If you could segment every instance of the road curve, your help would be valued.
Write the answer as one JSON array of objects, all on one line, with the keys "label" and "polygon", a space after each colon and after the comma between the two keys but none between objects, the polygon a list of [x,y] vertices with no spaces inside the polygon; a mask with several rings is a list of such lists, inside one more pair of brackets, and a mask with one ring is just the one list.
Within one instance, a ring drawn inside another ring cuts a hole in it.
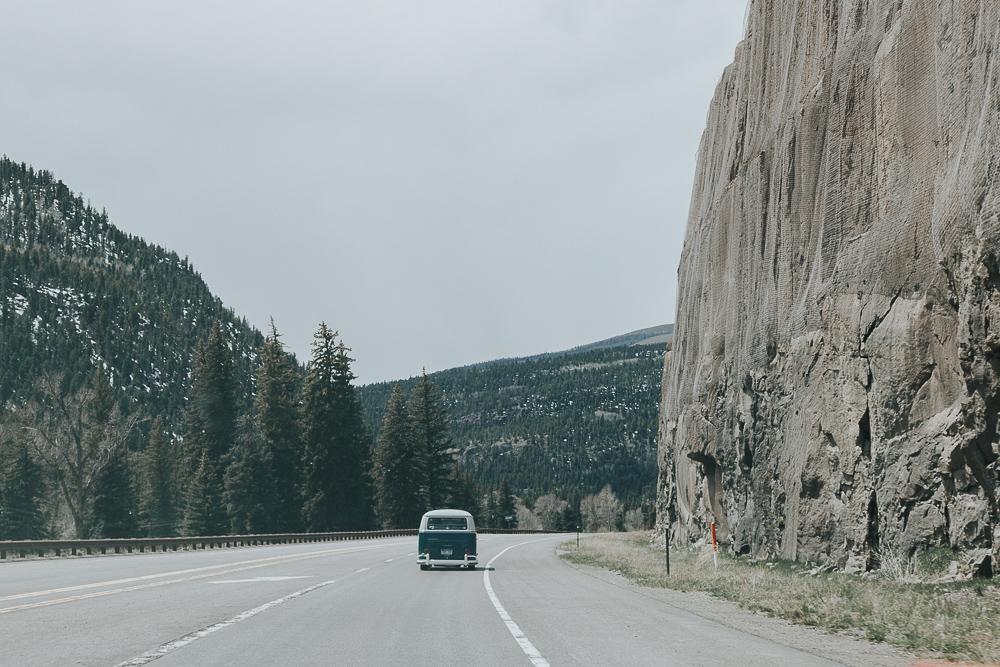
[{"label": "road curve", "polygon": [[554,549],[566,536],[480,535],[480,562],[492,562],[492,570],[421,572],[414,561],[416,538],[261,547],[223,550],[0,563],[0,632],[3,664],[154,665],[444,665],[720,665],[835,665],[829,660],[727,627],[585,574],[559,560]]}]

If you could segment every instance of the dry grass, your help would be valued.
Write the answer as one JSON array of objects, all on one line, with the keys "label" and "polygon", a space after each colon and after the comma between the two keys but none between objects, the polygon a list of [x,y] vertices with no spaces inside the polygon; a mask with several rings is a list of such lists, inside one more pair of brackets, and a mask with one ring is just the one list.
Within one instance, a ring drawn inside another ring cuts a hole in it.
[{"label": "dry grass", "polygon": [[920,655],[1000,663],[1000,586],[995,580],[940,584],[909,583],[909,565],[900,565],[899,577],[867,579],[840,573],[805,574],[800,563],[776,562],[749,562],[720,555],[718,569],[714,569],[710,552],[675,548],[671,552],[671,577],[666,577],[663,549],[651,547],[647,533],[601,534],[582,540],[578,550],[575,541],[565,543],[563,557],[572,562],[601,567],[618,572],[638,585],[689,591],[703,591],[751,609],[802,624],[887,642]]}]

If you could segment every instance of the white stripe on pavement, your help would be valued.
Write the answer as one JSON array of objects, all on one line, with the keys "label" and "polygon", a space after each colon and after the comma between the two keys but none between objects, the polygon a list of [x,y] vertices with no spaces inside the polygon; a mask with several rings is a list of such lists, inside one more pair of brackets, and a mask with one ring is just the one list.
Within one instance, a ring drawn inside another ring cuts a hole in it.
[{"label": "white stripe on pavement", "polygon": [[[385,544],[343,547],[294,554],[287,554],[248,560],[224,562],[214,565],[170,571],[134,577],[103,581],[52,589],[0,596],[0,602],[64,593],[151,580],[160,578],[204,572],[257,563],[279,563],[300,558],[304,556],[333,554],[375,549],[395,545]],[[188,552],[173,554],[183,556],[192,555],[197,552]]]},{"label": "white stripe on pavement", "polygon": [[486,591],[497,612],[516,641],[531,663],[537,667],[549,667],[549,663],[526,636],[502,605],[491,584],[490,577],[490,569],[495,561],[509,550],[538,540],[531,540],[507,547],[492,558],[486,565],[483,580]]},{"label": "white stripe on pavement", "polygon": [[[331,550],[320,552],[314,552],[302,555],[283,557],[279,560],[273,559],[264,559],[268,562],[245,561],[253,564],[216,571],[202,573],[180,578],[156,581],[135,585],[91,592],[60,598],[51,599],[0,608],[0,615],[11,613],[23,610],[56,605],[82,600],[153,588],[178,583],[182,583],[274,565],[313,559],[333,554],[352,553],[369,550],[377,547],[357,547],[355,548]],[[73,588],[87,588],[101,584],[93,584]],[[24,594],[25,596],[43,594],[48,592],[39,592],[34,594]],[[145,579],[148,577],[138,577],[130,580]],[[150,575],[160,577],[166,574]]]},{"label": "white stripe on pavement", "polygon": [[208,581],[209,584],[238,584],[247,583],[270,582],[279,582],[289,580],[307,578],[311,578],[311,575],[294,575],[292,576],[266,576],[244,579],[217,580],[213,581]]},{"label": "white stripe on pavement", "polygon": [[277,606],[323,587],[333,584],[336,580],[330,580],[308,587],[244,612],[224,621],[219,622],[166,643],[130,660],[120,663],[117,667],[138,667],[158,659],[199,639]]}]

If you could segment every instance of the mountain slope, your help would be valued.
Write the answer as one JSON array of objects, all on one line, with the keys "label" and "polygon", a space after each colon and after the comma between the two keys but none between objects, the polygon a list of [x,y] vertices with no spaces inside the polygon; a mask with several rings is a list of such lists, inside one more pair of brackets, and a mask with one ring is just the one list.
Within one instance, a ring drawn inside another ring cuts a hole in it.
[{"label": "mountain slope", "polygon": [[135,401],[154,407],[155,411],[175,418],[182,408],[193,346],[216,318],[220,320],[234,343],[237,371],[244,394],[248,392],[261,334],[224,307],[185,258],[116,229],[109,221],[105,212],[96,210],[50,174],[4,158],[0,159],[0,357],[0,405],[25,393],[38,377],[48,373],[65,373],[79,381],[87,378],[97,363],[107,367],[114,384]]},{"label": "mountain slope", "polygon": [[[534,496],[553,491],[566,496],[577,492],[592,493],[608,482],[632,507],[652,499],[656,476],[655,440],[661,369],[665,345],[631,345],[631,341],[649,339],[649,332],[638,336],[628,335],[567,351],[522,358],[501,360],[437,372],[430,377],[442,390],[452,421],[452,436],[461,464],[483,488],[492,488],[507,478],[518,495]],[[362,386],[359,392],[369,423],[376,429],[393,382]],[[409,390],[415,379],[400,381]],[[661,327],[651,335],[664,335]]]}]

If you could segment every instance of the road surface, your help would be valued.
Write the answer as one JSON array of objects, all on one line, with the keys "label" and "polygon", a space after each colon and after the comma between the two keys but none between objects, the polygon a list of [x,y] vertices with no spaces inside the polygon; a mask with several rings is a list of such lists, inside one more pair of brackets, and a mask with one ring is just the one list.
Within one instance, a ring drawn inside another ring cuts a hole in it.
[{"label": "road surface", "polygon": [[253,665],[727,665],[835,665],[825,658],[721,625],[573,568],[556,557],[555,548],[566,536],[480,535],[480,570],[421,572],[415,563],[416,537],[187,552],[0,563],[0,663],[7,665]]}]

